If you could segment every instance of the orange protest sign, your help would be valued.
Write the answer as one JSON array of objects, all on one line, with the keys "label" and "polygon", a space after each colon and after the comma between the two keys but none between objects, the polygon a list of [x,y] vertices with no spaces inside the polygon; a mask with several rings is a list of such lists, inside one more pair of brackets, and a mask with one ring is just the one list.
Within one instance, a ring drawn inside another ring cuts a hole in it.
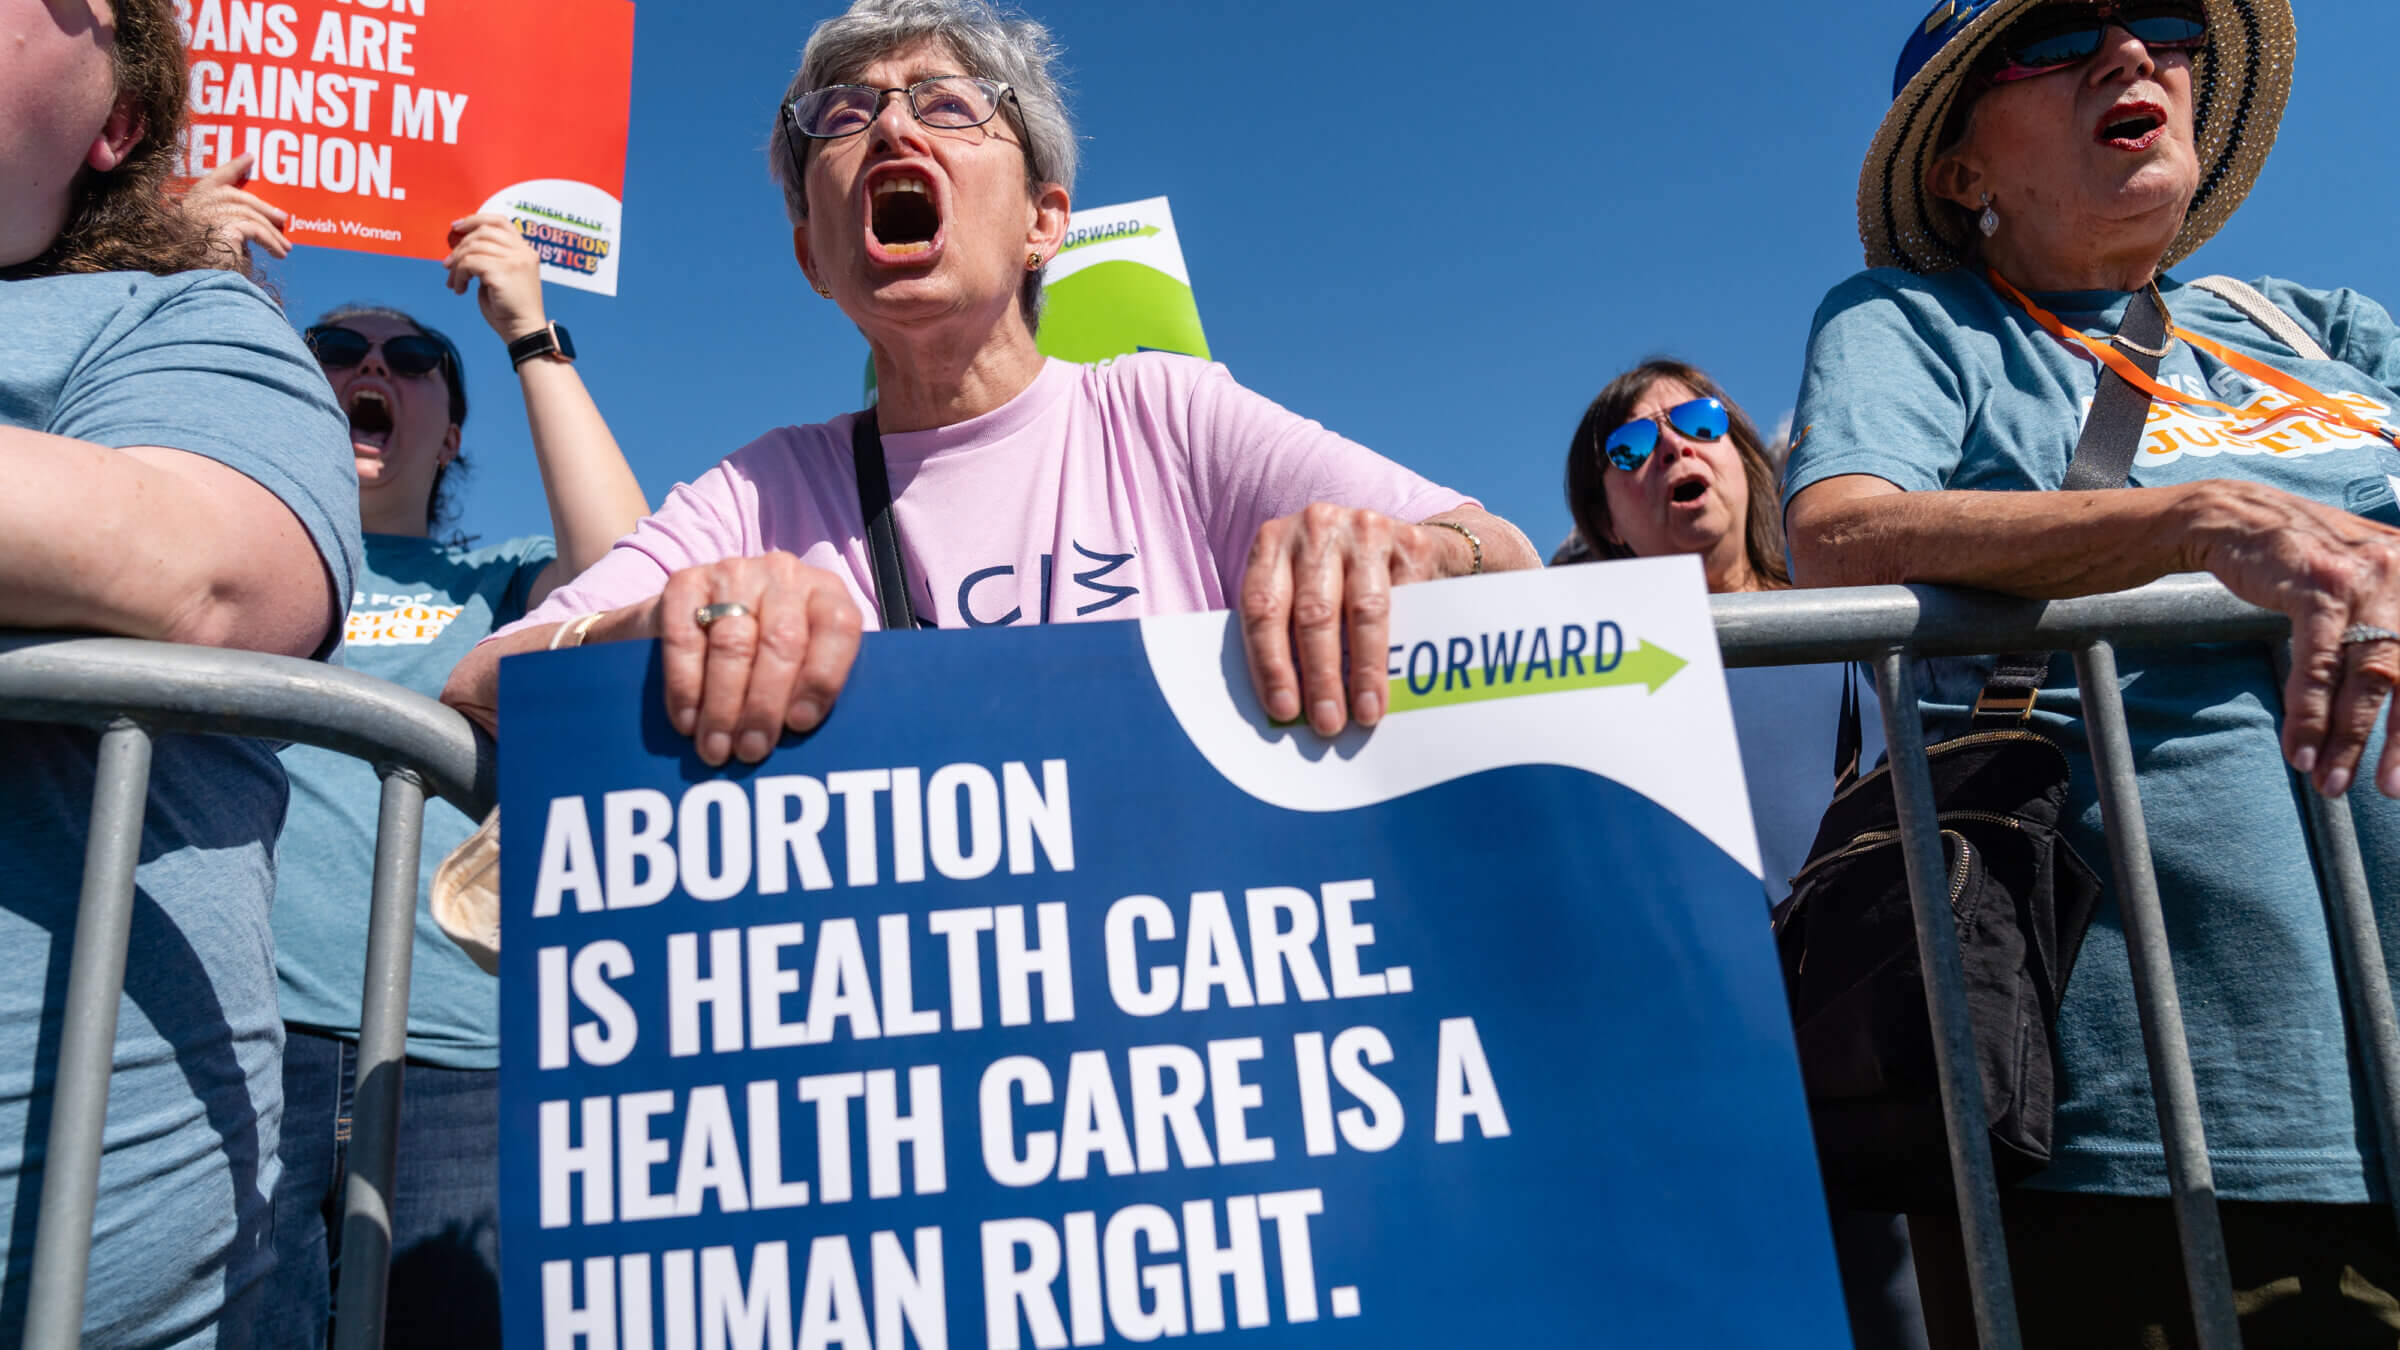
[{"label": "orange protest sign", "polygon": [[434,259],[447,256],[450,222],[481,211],[506,212],[543,256],[545,280],[614,295],[616,291],[634,22],[633,0],[546,0],[540,4],[439,0],[176,0],[175,8],[190,54],[192,120],[181,147],[184,172],[195,176],[247,152],[257,156],[250,189],[293,215],[287,234],[297,243]]}]

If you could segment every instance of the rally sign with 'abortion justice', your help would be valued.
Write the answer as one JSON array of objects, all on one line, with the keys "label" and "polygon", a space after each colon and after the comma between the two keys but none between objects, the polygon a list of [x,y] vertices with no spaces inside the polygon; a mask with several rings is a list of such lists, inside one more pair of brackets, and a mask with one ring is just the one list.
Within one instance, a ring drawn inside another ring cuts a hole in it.
[{"label": "rally sign with 'abortion justice'", "polygon": [[1239,1344],[1282,1348],[1516,1345],[1840,1346],[1848,1343],[1781,986],[1758,899],[1757,855],[1700,568],[1675,558],[1412,586],[1396,592],[1384,724],[1328,740],[1262,716],[1226,614],[1045,627],[871,634],[831,719],[755,768],[709,771],[665,722],[655,647],[635,643],[512,658],[503,665],[502,1256],[508,1341],[576,1350],[861,1350],[1114,1346],[1240,1331]]},{"label": "rally sign with 'abortion justice'", "polygon": [[633,40],[633,0],[545,0],[539,4],[472,3],[468,0],[174,0],[177,20],[190,54],[190,123],[180,146],[179,173],[194,177],[246,153],[256,157],[249,188],[293,216],[286,232],[294,242],[438,260],[448,255],[450,222],[480,212],[505,212],[542,258],[544,280],[609,294],[616,291]]}]

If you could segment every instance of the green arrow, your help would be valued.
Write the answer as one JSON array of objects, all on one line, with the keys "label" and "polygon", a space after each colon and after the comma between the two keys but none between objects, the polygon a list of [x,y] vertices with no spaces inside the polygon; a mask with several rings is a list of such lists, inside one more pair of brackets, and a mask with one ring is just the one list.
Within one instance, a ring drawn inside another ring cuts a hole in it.
[{"label": "green arrow", "polygon": [[1410,689],[1405,679],[1395,679],[1391,686],[1389,711],[1398,713],[1499,699],[1611,687],[1642,686],[1653,694],[1689,664],[1685,659],[1646,640],[1608,669],[1569,669],[1562,673],[1529,674],[1523,665],[1496,672],[1488,681],[1481,665],[1445,672],[1428,692],[1419,694]]},{"label": "green arrow", "polygon": [[1128,259],[1104,260],[1047,286],[1038,347],[1042,354],[1073,362],[1097,362],[1146,348],[1182,353],[1206,359],[1209,351],[1190,286],[1154,268]]}]

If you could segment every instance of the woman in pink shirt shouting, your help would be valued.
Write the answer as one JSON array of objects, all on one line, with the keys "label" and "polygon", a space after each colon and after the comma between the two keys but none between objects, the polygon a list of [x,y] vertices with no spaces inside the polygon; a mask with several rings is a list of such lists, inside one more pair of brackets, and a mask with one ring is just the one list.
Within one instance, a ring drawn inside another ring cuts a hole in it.
[{"label": "woman in pink shirt shouting", "polygon": [[[841,688],[870,615],[948,628],[1128,617],[1239,606],[1252,675],[1271,717],[1306,720],[1322,735],[1379,721],[1387,702],[1381,661],[1345,673],[1342,650],[1383,651],[1391,585],[1537,564],[1521,533],[1476,505],[1237,385],[1221,365],[1155,352],[1090,367],[1046,359],[1035,348],[1043,269],[1067,231],[1077,146],[1049,67],[1056,50],[1042,25],[998,13],[984,0],[862,0],[815,30],[779,109],[768,156],[787,203],[799,268],[869,339],[880,398],[875,412],[769,432],[686,486],[595,566],[478,648],[454,672],[444,698],[490,726],[501,656],[576,641],[661,638],[668,716],[709,764],[763,759],[783,732],[814,729]],[[887,476],[894,547],[879,570],[860,486]]]}]

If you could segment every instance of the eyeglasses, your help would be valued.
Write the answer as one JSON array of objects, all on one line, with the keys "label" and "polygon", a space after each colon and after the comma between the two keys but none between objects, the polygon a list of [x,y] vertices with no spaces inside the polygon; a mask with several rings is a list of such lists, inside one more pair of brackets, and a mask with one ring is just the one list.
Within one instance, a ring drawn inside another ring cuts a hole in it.
[{"label": "eyeglasses", "polygon": [[880,88],[855,84],[832,85],[804,93],[786,108],[800,134],[813,139],[836,139],[864,132],[879,115],[886,95],[904,94],[910,111],[922,124],[939,129],[968,129],[988,123],[999,111],[1003,98],[1014,95],[1008,84],[968,75],[943,75],[924,79],[904,88]]},{"label": "eyeglasses", "polygon": [[[1664,421],[1688,440],[1706,443],[1718,441],[1729,433],[1729,416],[1724,404],[1715,398],[1700,398],[1669,408],[1663,415]],[[1602,451],[1608,462],[1627,472],[1638,470],[1656,448],[1661,434],[1660,418],[1642,418],[1624,424],[1606,438]]]},{"label": "eyeglasses", "polygon": [[420,377],[449,363],[449,351],[439,339],[420,334],[402,334],[378,342],[352,328],[336,325],[323,325],[309,328],[303,337],[322,368],[331,371],[352,369],[380,345],[385,366],[394,374],[406,378]]},{"label": "eyeglasses", "polygon": [[2208,45],[2205,14],[2183,3],[2120,7],[2109,5],[2041,8],[2000,36],[1996,43],[2000,63],[1988,78],[1994,84],[2034,78],[2082,64],[2102,48],[2108,28],[2123,28],[2151,51],[2193,51]]}]

